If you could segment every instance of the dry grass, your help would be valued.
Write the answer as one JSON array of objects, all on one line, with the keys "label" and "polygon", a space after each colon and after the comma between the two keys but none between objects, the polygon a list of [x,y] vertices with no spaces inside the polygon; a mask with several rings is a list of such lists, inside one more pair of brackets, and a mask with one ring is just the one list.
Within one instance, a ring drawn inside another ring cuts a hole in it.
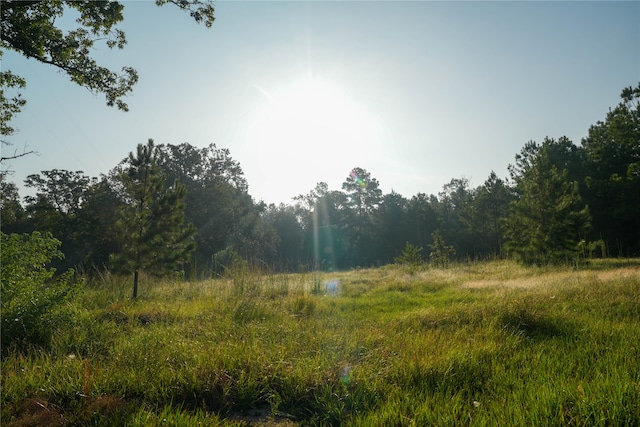
[{"label": "dry grass", "polygon": [[472,279],[468,280],[463,280],[459,287],[466,288],[551,288],[573,284],[607,282],[622,280],[634,277],[640,277],[640,269],[637,267],[622,267],[614,270],[596,271],[558,271],[542,273],[534,276],[528,275],[504,280],[491,278],[476,280]]}]

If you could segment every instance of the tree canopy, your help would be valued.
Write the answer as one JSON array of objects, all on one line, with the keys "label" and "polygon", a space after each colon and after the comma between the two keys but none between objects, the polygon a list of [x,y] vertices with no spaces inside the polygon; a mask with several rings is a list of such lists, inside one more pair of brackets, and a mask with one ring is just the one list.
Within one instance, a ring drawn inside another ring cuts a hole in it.
[{"label": "tree canopy", "polygon": [[[126,34],[116,26],[124,19],[124,5],[119,1],[23,0],[3,0],[0,10],[0,28],[2,32],[1,48],[12,50],[37,61],[51,65],[63,72],[75,83],[96,94],[104,94],[108,106],[116,106],[119,110],[128,111],[128,106],[124,99],[132,90],[138,79],[138,74],[134,68],[126,66],[117,71],[99,65],[91,55],[97,42],[103,42],[108,49],[123,49],[127,43]],[[0,134],[6,137],[15,131],[9,124],[12,117],[22,109],[26,100],[19,95],[6,98],[4,88],[23,89],[28,82],[8,70],[0,72],[0,107]],[[170,3],[189,13],[196,23],[202,23],[208,28],[215,22],[213,0],[155,0],[158,7]],[[64,15],[76,16],[77,29],[66,30],[61,27],[58,19]]]},{"label": "tree canopy", "polygon": [[593,126],[579,147],[566,137],[527,142],[517,154],[505,180],[492,171],[482,185],[474,188],[466,177],[451,179],[437,195],[420,193],[408,198],[393,191],[385,194],[371,172],[354,166],[338,190],[321,181],[306,194],[294,198],[294,205],[268,205],[252,199],[241,165],[231,157],[230,151],[213,145],[197,147],[187,143],[140,146],[108,174],[95,179],[79,171],[51,170],[28,176],[26,184],[36,192],[20,201],[17,187],[2,177],[2,227],[4,233],[47,232],[61,242],[64,259],[56,259],[54,265],[60,270],[78,266],[84,269],[133,269],[172,272],[181,271],[192,277],[211,277],[222,272],[220,265],[238,261],[275,270],[340,269],[380,265],[399,260],[405,251],[420,252],[434,265],[445,266],[453,259],[479,259],[515,255],[524,262],[543,263],[574,262],[586,256],[640,256],[640,140],[639,87],[624,89],[621,103]]}]

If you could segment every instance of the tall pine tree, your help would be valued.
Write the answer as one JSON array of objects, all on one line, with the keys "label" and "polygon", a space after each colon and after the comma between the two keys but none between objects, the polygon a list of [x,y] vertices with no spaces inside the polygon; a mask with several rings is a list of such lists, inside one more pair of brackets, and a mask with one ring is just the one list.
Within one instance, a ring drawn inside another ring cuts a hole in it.
[{"label": "tall pine tree", "polygon": [[196,247],[192,237],[196,231],[192,223],[185,225],[185,201],[187,193],[185,186],[177,181],[172,186],[165,188],[165,178],[157,164],[157,150],[151,138],[146,145],[138,144],[136,155],[131,152],[119,177],[126,206],[121,210],[117,224],[118,234],[122,245],[121,250],[113,259],[119,269],[134,273],[133,298],[137,297],[140,271],[152,271],[156,273],[175,271],[179,265],[187,260],[189,255]]},{"label": "tall pine tree", "polygon": [[563,167],[562,162],[550,155],[559,144],[566,144],[567,140],[562,138],[558,141],[546,138],[540,145],[532,141],[526,144],[516,158],[516,166],[510,165],[511,176],[515,183],[518,199],[512,202],[507,222],[507,249],[517,255],[526,263],[537,263],[560,262],[576,256],[578,243],[585,238],[590,219],[589,209],[584,203],[580,195],[577,182],[568,180],[568,169]]},{"label": "tall pine tree", "polygon": [[622,101],[613,109],[608,112],[604,121],[599,121],[589,129],[588,136],[581,141],[585,152],[585,168],[586,174],[584,196],[591,209],[593,218],[592,240],[602,239],[606,243],[609,254],[621,256],[640,256],[640,83],[635,87],[626,87],[621,94]]}]

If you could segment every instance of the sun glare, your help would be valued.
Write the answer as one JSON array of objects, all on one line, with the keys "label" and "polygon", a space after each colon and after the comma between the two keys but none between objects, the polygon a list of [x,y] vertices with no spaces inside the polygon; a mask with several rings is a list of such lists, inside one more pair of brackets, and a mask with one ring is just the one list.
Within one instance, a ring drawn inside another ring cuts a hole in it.
[{"label": "sun glare", "polygon": [[276,150],[286,159],[294,161],[312,151],[318,156],[318,160],[328,161],[332,159],[353,157],[363,145],[370,144],[375,132],[374,122],[363,107],[331,81],[310,78],[301,80],[271,92],[263,89],[259,89],[266,98],[265,107],[258,112],[249,133],[250,140],[271,151]]}]

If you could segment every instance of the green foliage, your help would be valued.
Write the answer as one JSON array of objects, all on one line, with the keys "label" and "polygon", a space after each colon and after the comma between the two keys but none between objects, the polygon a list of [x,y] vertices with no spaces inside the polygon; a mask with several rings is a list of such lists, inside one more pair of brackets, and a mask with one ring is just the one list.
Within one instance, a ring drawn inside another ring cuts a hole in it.
[{"label": "green foliage", "polygon": [[80,288],[79,284],[72,284],[73,270],[68,271],[55,277],[55,269],[48,269],[44,266],[55,258],[59,258],[64,255],[58,251],[59,241],[47,233],[32,232],[34,233],[21,235],[15,234],[7,235],[2,232],[1,271],[1,294],[2,298],[1,311],[1,335],[3,351],[14,348],[23,349],[32,346],[48,347],[53,337],[71,318],[73,312],[71,304]]},{"label": "green foliage", "polygon": [[378,230],[376,234],[377,249],[375,254],[377,259],[381,260],[385,263],[393,260],[393,256],[403,249],[407,242],[415,240],[415,236],[408,220],[408,212],[409,202],[406,198],[392,190],[392,192],[383,196],[376,215],[376,222]]},{"label": "green foliage", "polygon": [[[640,176],[638,88],[625,88],[621,104],[607,114],[606,120],[593,126],[579,148],[565,137],[527,143],[516,157],[509,182],[492,172],[482,186],[473,189],[466,178],[451,179],[437,195],[418,194],[409,200],[395,192],[383,195],[376,180],[363,168],[354,168],[338,191],[321,182],[309,194],[296,197],[296,205],[268,206],[251,198],[240,164],[231,158],[228,150],[211,145],[200,149],[189,144],[162,145],[150,151],[149,167],[132,165],[133,154],[106,177],[92,179],[79,172],[52,170],[28,176],[26,184],[37,193],[26,198],[26,208],[22,208],[16,185],[2,181],[2,223],[4,232],[48,231],[61,241],[65,259],[55,261],[55,268],[79,267],[84,272],[108,268],[109,254],[121,253],[120,258],[112,258],[112,268],[135,271],[134,264],[153,273],[170,273],[192,279],[227,275],[221,269],[234,263],[223,258],[229,247],[249,266],[281,271],[320,270],[331,271],[391,263],[407,242],[418,247],[431,247],[435,265],[446,265],[451,258],[493,259],[511,255],[529,264],[578,263],[583,257],[633,255],[640,252],[640,204],[637,195]],[[169,249],[163,243],[187,236],[192,222],[197,229],[193,237],[198,249],[188,254],[190,238]],[[133,246],[140,248],[140,260],[134,252]],[[184,220],[179,214],[184,204]],[[315,287],[321,294],[322,282]]]},{"label": "green foliage", "polygon": [[17,186],[13,183],[6,180],[6,173],[0,173],[0,224],[2,225],[2,229],[9,233],[16,232],[20,229],[25,218],[25,213],[21,204]]},{"label": "green foliage", "polygon": [[[8,71],[0,71],[0,134],[4,146],[4,137],[10,136],[16,131],[9,124],[14,115],[20,112],[26,103],[19,93],[9,98],[5,94],[5,88],[17,90],[24,89],[26,85],[26,81],[22,78]],[[1,161],[12,156],[2,156]],[[2,51],[0,51],[0,59],[2,56]]]},{"label": "green foliage", "polygon": [[463,220],[467,232],[472,238],[475,254],[488,255],[499,255],[502,251],[505,238],[505,220],[508,216],[509,206],[514,197],[513,190],[492,171],[484,184],[475,191],[470,208],[466,211]]},{"label": "green foliage", "polygon": [[594,240],[603,239],[613,255],[626,256],[640,253],[640,204],[638,197],[640,182],[640,83],[635,87],[628,87],[621,92],[621,103],[608,112],[604,121],[600,121],[590,127],[587,137],[582,140],[582,145],[585,156],[584,166],[585,184],[583,195],[590,208],[593,218],[593,228],[589,239]]},{"label": "green foliage", "polygon": [[86,261],[91,255],[87,250],[89,245],[81,219],[84,204],[87,200],[87,195],[92,186],[96,184],[96,179],[83,174],[83,171],[53,170],[43,171],[39,174],[30,174],[25,180],[25,186],[35,190],[35,195],[25,196],[28,223],[33,229],[50,231],[56,238],[62,242],[61,250],[65,255],[64,259],[57,262],[53,265],[58,268],[66,268],[75,267]]},{"label": "green foliage", "polygon": [[397,264],[423,264],[423,259],[422,254],[423,248],[413,245],[408,242],[406,242],[405,246],[401,255],[395,258],[394,261]]},{"label": "green foliage", "polygon": [[195,229],[192,224],[184,225],[184,217],[186,190],[184,185],[176,181],[172,187],[164,189],[164,177],[156,163],[157,152],[151,138],[146,146],[139,143],[136,156],[131,152],[119,179],[122,184],[125,206],[120,213],[120,217],[117,226],[122,247],[120,252],[113,257],[113,265],[122,270],[134,273],[133,298],[137,297],[138,276],[141,270],[154,274],[174,272],[188,259],[189,255],[196,247],[192,239]]},{"label": "green foliage", "polygon": [[416,270],[424,263],[422,254],[423,248],[413,245],[406,241],[403,251],[399,256],[394,259],[394,264],[404,265],[409,268],[411,274],[415,274]]},{"label": "green foliage", "polygon": [[589,208],[583,203],[577,182],[568,180],[570,164],[567,154],[573,146],[568,139],[563,138],[559,140],[545,139],[540,146],[534,142],[528,143],[516,157],[516,165],[509,168],[516,184],[519,198],[512,203],[507,223],[507,249],[518,256],[523,262],[539,264],[565,262],[572,262],[579,253],[578,243],[586,237],[590,219]]},{"label": "green foliage", "polygon": [[352,266],[367,265],[372,262],[374,253],[372,250],[374,246],[375,236],[375,228],[373,214],[377,209],[382,198],[382,192],[379,187],[379,183],[377,179],[373,178],[368,171],[360,167],[356,167],[351,171],[346,179],[342,184],[342,188],[347,196],[351,220],[348,224],[347,230],[351,238],[351,244],[354,249],[350,254],[351,258],[350,263]]},{"label": "green foliage", "polygon": [[77,215],[85,198],[85,194],[90,184],[96,180],[83,174],[83,171],[73,171],[53,169],[49,171],[42,171],[41,174],[33,174],[28,176],[25,180],[25,186],[34,189],[36,192],[35,196],[27,196],[25,199],[28,205],[48,205],[64,215]]},{"label": "green foliage", "polygon": [[[117,1],[87,2],[68,1],[4,1],[1,10],[2,38],[2,49],[7,48],[46,64],[52,65],[68,75],[73,82],[86,88],[94,94],[104,93],[108,105],[127,111],[129,107],[123,100],[132,90],[138,79],[137,71],[131,67],[125,67],[118,73],[98,64],[91,56],[91,52],[95,47],[96,41],[104,41],[107,48],[123,49],[127,42],[125,33],[116,27],[123,19],[124,6]],[[211,0],[156,0],[156,4],[161,6],[169,2],[188,12],[195,21],[210,27],[214,20],[214,8]],[[8,105],[8,109],[2,109],[1,131],[3,135],[12,131],[5,123],[23,107],[25,101],[18,97],[6,100],[3,93],[0,100],[3,106]],[[0,74],[2,87],[24,87],[26,81],[8,72]],[[76,12],[79,16],[76,20],[78,28],[66,32],[57,24],[63,16]]]},{"label": "green foliage", "polygon": [[230,246],[214,254],[213,269],[214,274],[220,277],[227,275],[232,276],[233,274],[240,273],[247,270],[248,266],[247,262]]},{"label": "green foliage", "polygon": [[200,272],[212,267],[210,263],[214,255],[233,243],[232,239],[245,218],[254,212],[253,206],[248,206],[246,195],[247,183],[239,163],[231,157],[228,149],[219,148],[212,144],[204,148],[195,147],[187,143],[176,145],[168,144],[158,146],[157,164],[166,178],[166,184],[178,181],[186,187],[185,212],[186,221],[193,223],[197,230],[194,239],[197,245],[197,251],[194,255]]},{"label": "green foliage", "polygon": [[432,234],[433,244],[430,245],[431,250],[430,255],[430,259],[432,264],[439,267],[448,267],[450,263],[456,252],[453,246],[446,245],[444,240],[439,230],[435,230]]},{"label": "green foliage", "polygon": [[[108,48],[124,48],[126,42],[125,33],[115,27],[122,19],[123,6],[116,2],[101,2],[81,3],[68,1],[62,2],[23,2],[13,1],[2,5],[3,45],[22,54],[28,58],[33,58],[41,62],[53,65],[69,75],[71,80],[95,93],[104,93],[109,106],[117,105],[118,108],[126,111],[128,107],[121,99],[131,91],[138,78],[137,72],[132,67],[124,67],[120,75],[104,67],[100,66],[90,56],[90,52],[94,45],[95,39],[107,38],[106,44]],[[65,32],[56,26],[56,18],[62,17],[69,7],[74,9],[81,14],[77,21],[80,27],[74,31]]]}]

